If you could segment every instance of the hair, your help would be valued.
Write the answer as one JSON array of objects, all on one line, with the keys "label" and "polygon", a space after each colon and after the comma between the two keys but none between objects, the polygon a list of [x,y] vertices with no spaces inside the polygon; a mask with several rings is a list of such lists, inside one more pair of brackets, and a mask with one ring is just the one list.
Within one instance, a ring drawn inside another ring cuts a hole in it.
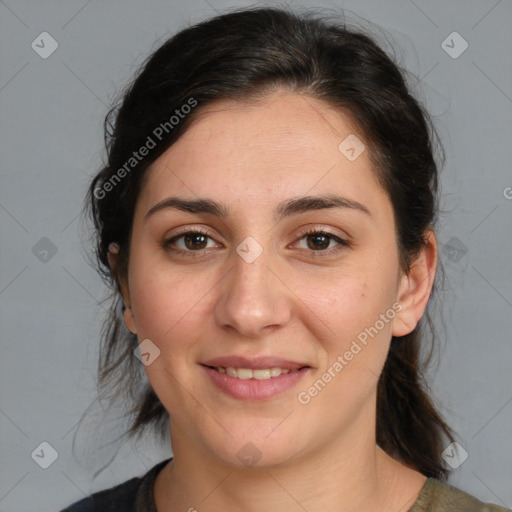
[{"label": "hair", "polygon": [[[138,338],[126,329],[120,314],[122,284],[127,278],[131,232],[136,201],[147,177],[147,168],[183,134],[205,106],[216,100],[253,101],[279,88],[322,101],[349,116],[364,138],[376,177],[392,202],[401,269],[406,273],[424,245],[427,231],[434,228],[437,212],[438,171],[434,156],[434,143],[442,150],[430,117],[409,91],[404,70],[363,30],[348,27],[343,16],[326,19],[312,13],[296,13],[280,8],[253,8],[233,11],[186,28],[169,39],[147,58],[117,104],[106,116],[104,125],[107,160],[89,185],[85,207],[94,224],[95,264],[110,290],[110,309],[103,325],[98,368],[98,391],[112,400],[132,405],[127,414],[132,418],[127,434],[130,438],[150,428],[164,440],[169,415],[144,377],[142,366],[133,354]],[[391,456],[427,476],[445,480],[449,474],[441,456],[446,438],[453,441],[452,431],[434,406],[424,375],[433,351],[422,361],[421,353],[424,323],[433,324],[428,311],[409,335],[392,338],[389,352],[378,383],[376,435],[378,445]],[[120,246],[114,270],[109,266],[108,251],[112,241]],[[133,152],[148,144],[149,138],[154,146],[143,158],[133,161]],[[169,118],[175,114],[176,122]]]}]

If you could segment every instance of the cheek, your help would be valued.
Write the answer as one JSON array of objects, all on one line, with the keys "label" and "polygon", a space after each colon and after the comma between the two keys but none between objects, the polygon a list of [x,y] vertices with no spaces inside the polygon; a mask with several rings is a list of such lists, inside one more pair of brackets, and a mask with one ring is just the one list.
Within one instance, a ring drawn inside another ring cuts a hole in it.
[{"label": "cheek", "polygon": [[197,352],[205,338],[204,327],[204,318],[208,313],[205,309],[207,303],[204,297],[206,291],[204,281],[192,275],[184,275],[177,272],[169,273],[155,272],[153,266],[153,272],[140,272],[138,279],[134,272],[132,297],[139,341],[150,339],[159,349],[159,355],[151,364],[144,367],[145,371],[153,389],[168,412],[194,409],[195,405],[185,390],[193,389],[193,382],[189,381],[190,368],[197,362]]},{"label": "cheek", "polygon": [[346,280],[341,292],[317,300],[322,311],[316,310],[329,324],[329,337],[322,340],[326,358],[322,360],[320,389],[325,383],[326,391],[318,401],[318,407],[336,412],[341,422],[347,415],[356,414],[361,405],[371,399],[374,393],[388,353],[391,336],[392,323],[395,313],[391,288],[383,287],[379,290],[369,285],[367,280],[353,282],[349,285]]},{"label": "cheek", "polygon": [[[373,326],[380,316],[391,308],[395,297],[394,292],[395,286],[391,281],[387,282],[382,276],[377,277],[370,271],[359,271],[334,276],[325,280],[322,287],[316,284],[314,289],[304,290],[304,295],[307,299],[308,304],[315,313],[329,328],[330,335],[339,340],[345,340],[355,336],[366,328]],[[381,330],[386,330],[379,324]]]},{"label": "cheek", "polygon": [[175,271],[160,271],[154,266],[149,266],[134,272],[131,283],[132,291],[132,302],[134,315],[139,337],[149,338],[157,344],[161,343],[173,337],[175,331],[182,331],[197,315],[201,308],[201,299],[205,294],[208,287],[203,280],[199,280],[191,274]]},{"label": "cheek", "polygon": [[[354,401],[359,394],[367,395],[374,389],[388,353],[393,319],[395,315],[394,302],[394,283],[382,273],[374,268],[366,272],[352,272],[329,281],[329,288],[319,289],[310,297],[310,304],[315,313],[329,328],[323,342],[326,357],[322,362],[323,368],[340,378],[332,379],[337,382],[331,387],[331,392],[325,395],[326,400],[338,400],[346,391],[347,386],[354,390]],[[355,393],[354,387],[356,383],[359,391]],[[326,374],[326,379],[332,378]],[[336,368],[332,366],[337,362]]]}]

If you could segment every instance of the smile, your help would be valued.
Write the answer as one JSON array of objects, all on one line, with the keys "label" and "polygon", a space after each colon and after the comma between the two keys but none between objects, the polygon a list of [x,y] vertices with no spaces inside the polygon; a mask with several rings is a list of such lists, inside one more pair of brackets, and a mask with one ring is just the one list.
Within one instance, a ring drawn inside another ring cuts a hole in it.
[{"label": "smile", "polygon": [[282,374],[294,373],[298,371],[298,369],[292,370],[278,367],[257,369],[226,367],[209,367],[221,373],[225,373],[230,377],[246,380],[253,378],[257,380],[263,380],[278,377]]},{"label": "smile", "polygon": [[255,401],[268,400],[294,388],[307,373],[314,370],[308,366],[292,369],[288,369],[276,367],[254,369],[244,368],[210,366],[202,364],[201,366],[216,389],[229,396],[236,399],[250,401]]}]

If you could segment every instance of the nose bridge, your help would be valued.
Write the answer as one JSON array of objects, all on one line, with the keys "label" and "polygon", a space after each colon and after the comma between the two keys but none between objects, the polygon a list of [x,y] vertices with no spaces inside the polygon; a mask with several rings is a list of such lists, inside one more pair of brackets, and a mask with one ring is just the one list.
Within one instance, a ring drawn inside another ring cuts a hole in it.
[{"label": "nose bridge", "polygon": [[290,304],[284,286],[271,269],[272,265],[272,255],[270,250],[265,250],[254,238],[248,237],[237,247],[233,257],[233,266],[226,279],[222,295],[216,306],[216,319],[221,327],[231,326],[241,334],[248,337],[257,337],[261,331],[267,327],[286,324],[290,317]]}]

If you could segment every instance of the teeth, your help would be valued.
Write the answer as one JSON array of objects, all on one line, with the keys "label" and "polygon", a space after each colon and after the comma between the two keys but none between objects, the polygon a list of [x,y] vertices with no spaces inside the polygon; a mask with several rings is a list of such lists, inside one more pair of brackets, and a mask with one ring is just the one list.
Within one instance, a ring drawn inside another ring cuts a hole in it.
[{"label": "teeth", "polygon": [[237,373],[237,377],[244,380],[251,379],[253,376],[253,372],[251,369],[237,368],[239,369],[235,370]]},{"label": "teeth", "polygon": [[254,369],[227,367],[228,368],[219,367],[215,368],[221,373],[226,373],[228,376],[245,380],[253,378],[259,380],[264,380],[279,376],[282,374],[294,373],[298,371],[298,369],[294,370],[284,369],[278,367],[274,367],[269,369]]}]

